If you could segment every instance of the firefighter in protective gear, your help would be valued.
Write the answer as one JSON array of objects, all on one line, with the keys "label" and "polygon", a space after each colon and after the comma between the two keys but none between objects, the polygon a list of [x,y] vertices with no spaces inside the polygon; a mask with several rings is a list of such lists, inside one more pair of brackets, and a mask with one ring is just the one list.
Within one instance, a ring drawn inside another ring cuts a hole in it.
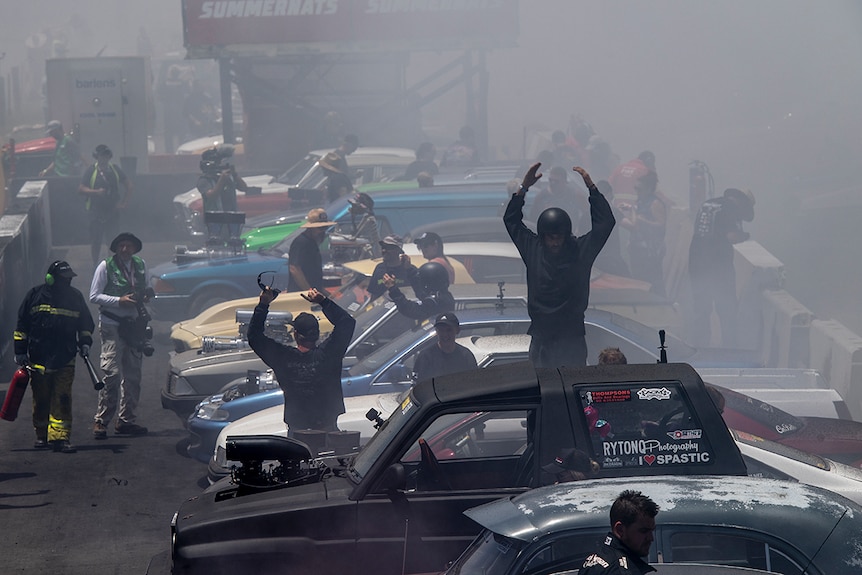
[{"label": "firefighter in protective gear", "polygon": [[613,229],[615,221],[610,205],[595,185],[587,172],[581,167],[572,168],[582,176],[589,191],[591,230],[580,237],[573,236],[571,218],[563,209],[553,207],[546,210],[538,217],[536,234],[523,223],[523,209],[527,190],[541,179],[540,162],[529,167],[518,190],[512,195],[503,218],[507,230],[527,268],[528,309],[532,324],[527,332],[531,335],[530,358],[535,366],[555,368],[565,365],[574,366],[586,364],[587,352],[585,337],[584,313],[588,305],[591,267]]},{"label": "firefighter in protective gear", "polygon": [[19,308],[16,328],[13,335],[15,359],[19,365],[29,364],[32,368],[33,414],[32,420],[36,436],[35,449],[53,447],[56,452],[73,453],[75,449],[70,442],[72,419],[72,384],[74,380],[76,352],[80,349],[82,354],[88,354],[92,341],[94,321],[81,291],[71,286],[71,279],[77,275],[66,261],[56,261],[51,264],[45,277],[45,283],[30,289]]}]

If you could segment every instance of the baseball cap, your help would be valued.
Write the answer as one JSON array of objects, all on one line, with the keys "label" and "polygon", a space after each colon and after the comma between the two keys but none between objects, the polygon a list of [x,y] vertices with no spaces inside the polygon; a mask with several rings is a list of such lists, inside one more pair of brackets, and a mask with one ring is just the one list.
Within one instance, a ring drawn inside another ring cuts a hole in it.
[{"label": "baseball cap", "polygon": [[385,239],[378,241],[382,248],[386,248],[388,246],[392,246],[397,247],[399,251],[403,251],[403,240],[400,236],[396,235],[389,235],[384,238]]},{"label": "baseball cap", "polygon": [[592,469],[592,463],[588,455],[584,452],[578,449],[565,449],[555,458],[553,462],[542,467],[543,471],[553,474],[559,473],[563,471],[578,471],[585,474],[591,473]]},{"label": "baseball cap", "polygon": [[321,208],[314,208],[308,212],[306,222],[300,227],[306,228],[329,227],[334,226],[336,222],[330,221],[325,210]]},{"label": "baseball cap", "polygon": [[292,321],[288,323],[293,326],[296,334],[304,338],[316,341],[320,336],[318,319],[314,315],[304,312],[302,312]]},{"label": "baseball cap", "polygon": [[436,317],[434,325],[444,324],[455,328],[459,328],[460,324],[459,320],[455,314],[451,312],[447,312],[441,314]]},{"label": "baseball cap", "polygon": [[46,129],[45,133],[48,134],[57,129],[62,129],[62,122],[55,120],[50,120],[46,125]]},{"label": "baseball cap", "polygon": [[433,232],[424,232],[413,241],[420,248],[424,245],[437,243],[436,244],[442,245],[442,241],[441,237],[437,234]]},{"label": "baseball cap", "polygon": [[69,278],[76,277],[77,275],[72,269],[69,263],[65,261],[56,261],[52,263],[48,270],[48,274],[58,277]]}]

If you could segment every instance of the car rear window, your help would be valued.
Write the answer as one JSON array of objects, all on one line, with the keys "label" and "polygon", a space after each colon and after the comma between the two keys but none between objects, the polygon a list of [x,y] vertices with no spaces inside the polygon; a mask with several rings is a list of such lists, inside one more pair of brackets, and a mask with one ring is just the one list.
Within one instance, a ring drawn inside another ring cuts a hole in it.
[{"label": "car rear window", "polygon": [[714,463],[713,451],[706,431],[698,420],[692,407],[679,382],[633,382],[612,386],[578,386],[577,395],[585,417],[582,422],[589,437],[595,460],[605,469],[622,468],[636,468],[640,469],[659,468],[668,473],[666,467],[708,466]]}]

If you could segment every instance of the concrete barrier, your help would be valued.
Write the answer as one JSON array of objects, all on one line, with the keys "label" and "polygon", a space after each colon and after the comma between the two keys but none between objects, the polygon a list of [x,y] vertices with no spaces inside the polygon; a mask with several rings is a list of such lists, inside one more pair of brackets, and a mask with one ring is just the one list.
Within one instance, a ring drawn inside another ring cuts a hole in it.
[{"label": "concrete barrier", "polygon": [[762,311],[762,291],[768,290],[782,289],[785,275],[784,264],[756,241],[747,241],[734,245],[734,265],[736,276],[738,307],[738,347],[742,349],[758,350],[763,338]]},{"label": "concrete barrier", "polygon": [[760,346],[763,365],[770,367],[789,368],[802,368],[808,366],[810,357],[809,330],[814,314],[785,290],[763,290],[762,295],[762,326],[763,338]]},{"label": "concrete barrier", "polygon": [[862,421],[862,338],[837,321],[813,319],[811,323],[810,332],[810,356],[809,367],[819,371],[829,383],[830,387],[836,390],[846,401],[854,420]]},{"label": "concrete barrier", "polygon": [[[50,213],[43,182],[35,182],[24,190],[24,195],[19,194],[7,207],[7,214],[0,217],[0,323],[6,331],[0,338],[0,354],[7,358],[12,339],[11,335],[17,320],[17,309],[26,292],[34,285],[42,281],[48,262],[50,251]],[[11,375],[12,369],[8,362],[4,362],[0,377],[7,380]]]}]

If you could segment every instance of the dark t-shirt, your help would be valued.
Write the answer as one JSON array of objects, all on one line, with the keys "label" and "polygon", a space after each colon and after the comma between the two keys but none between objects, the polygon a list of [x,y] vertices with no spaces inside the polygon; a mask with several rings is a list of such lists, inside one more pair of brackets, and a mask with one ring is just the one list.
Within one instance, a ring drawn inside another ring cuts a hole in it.
[{"label": "dark t-shirt", "polygon": [[375,267],[368,285],[367,290],[372,299],[376,299],[386,293],[387,289],[383,282],[383,277],[385,273],[396,277],[396,287],[416,287],[413,285],[418,272],[417,268],[411,264],[407,266],[399,265],[395,267],[390,267],[382,262]]},{"label": "dark t-shirt", "polygon": [[[305,233],[301,233],[292,242],[289,250],[288,259],[290,265],[299,267],[312,287],[322,290],[323,286],[322,259],[318,244],[315,240]],[[295,282],[292,273],[289,278],[288,287],[288,291],[301,291],[305,289]]]},{"label": "dark t-shirt", "polygon": [[399,179],[404,180],[415,180],[420,172],[426,172],[435,177],[439,172],[437,164],[431,160],[416,160],[408,165],[404,175]]},{"label": "dark t-shirt", "polygon": [[114,213],[120,200],[119,185],[127,181],[127,176],[120,167],[112,163],[103,170],[98,168],[96,164],[89,166],[83,174],[81,182],[86,188],[108,190],[106,195],[88,195],[87,208],[92,214],[109,215]]},{"label": "dark t-shirt", "polygon": [[464,346],[457,344],[451,353],[446,353],[436,344],[421,352],[417,358],[414,368],[418,381],[478,368],[477,363],[473,354]]}]

